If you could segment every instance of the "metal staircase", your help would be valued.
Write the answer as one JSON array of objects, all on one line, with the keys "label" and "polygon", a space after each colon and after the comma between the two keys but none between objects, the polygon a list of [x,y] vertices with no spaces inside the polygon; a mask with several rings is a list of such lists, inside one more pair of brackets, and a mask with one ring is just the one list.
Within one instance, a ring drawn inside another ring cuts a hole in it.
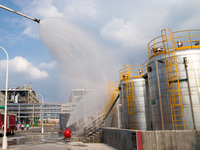
[{"label": "metal staircase", "polygon": [[131,66],[129,65],[125,65],[124,68],[124,74],[125,84],[126,82],[125,87],[126,93],[127,105],[129,117],[129,125],[130,129],[132,129],[137,130],[137,126],[136,109],[135,103],[134,90],[134,83],[132,81],[133,77],[132,75]]},{"label": "metal staircase", "polygon": [[162,29],[162,34],[165,60],[165,65],[167,78],[168,90],[170,102],[171,114],[172,120],[173,130],[181,130],[185,129],[185,124],[183,112],[183,107],[181,97],[180,89],[178,72],[177,65],[177,61],[175,53],[175,44],[172,31],[170,30],[172,29],[164,29],[163,31]]}]

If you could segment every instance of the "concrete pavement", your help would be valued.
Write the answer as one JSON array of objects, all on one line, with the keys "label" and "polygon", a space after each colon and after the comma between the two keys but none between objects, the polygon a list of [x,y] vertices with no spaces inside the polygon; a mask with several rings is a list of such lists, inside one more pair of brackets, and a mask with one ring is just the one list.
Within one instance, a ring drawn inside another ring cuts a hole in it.
[{"label": "concrete pavement", "polygon": [[[37,128],[31,128],[28,130],[18,130],[15,135],[7,136],[8,140],[8,149],[11,150],[117,150],[113,148],[108,146],[108,145],[101,143],[84,143],[79,141],[78,138],[74,137],[71,142],[67,142],[66,140],[63,140],[64,136],[60,136],[57,134],[57,130],[53,131],[51,127],[45,127],[45,130],[46,132],[42,134],[40,131],[41,131],[41,128],[39,127],[35,127]],[[2,137],[0,137],[0,150],[1,148]]]},{"label": "concrete pavement", "polygon": [[74,142],[65,143],[61,142],[56,142],[54,143],[50,143],[40,144],[34,143],[36,144],[17,145],[9,146],[8,149],[11,150],[117,150],[113,148],[101,143],[90,143]]}]

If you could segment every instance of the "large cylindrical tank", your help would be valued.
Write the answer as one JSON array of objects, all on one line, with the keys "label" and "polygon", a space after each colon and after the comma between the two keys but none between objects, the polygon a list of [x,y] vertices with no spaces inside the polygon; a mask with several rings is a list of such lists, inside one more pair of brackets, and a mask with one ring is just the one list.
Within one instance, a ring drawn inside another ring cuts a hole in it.
[{"label": "large cylindrical tank", "polygon": [[121,81],[119,86],[120,88],[120,101],[122,104],[122,120],[123,128],[128,129],[130,128],[129,119],[128,109],[127,102],[127,95],[126,86],[127,82],[133,82],[134,97],[135,101],[136,111],[137,129],[140,130],[148,130],[150,127],[149,115],[149,107],[147,101],[147,89],[148,85],[147,84],[147,80],[143,78],[134,78],[134,79],[127,81]]},{"label": "large cylindrical tank", "polygon": [[[192,113],[191,106],[192,105],[194,114],[194,122],[196,126],[196,129],[200,130],[200,49],[196,49],[188,49],[176,50],[175,53],[179,79],[180,90],[183,108],[183,112],[185,123],[185,129],[194,129],[193,118]],[[172,120],[170,108],[170,103],[168,91],[165,64],[165,58],[163,53],[159,55],[156,55],[149,60],[148,65],[148,74],[149,94],[149,98],[151,109],[152,114],[151,121],[152,126],[154,130],[162,130],[161,117],[161,112],[159,100],[158,82],[156,72],[156,67],[155,63],[157,59],[160,87],[163,113],[164,129],[172,129]],[[183,62],[183,57],[187,57],[188,71],[188,77],[187,79],[185,66]],[[191,92],[191,98],[192,104],[191,103],[190,102],[189,89]],[[189,81],[190,87],[187,86]]]},{"label": "large cylindrical tank", "polygon": [[[154,130],[161,130],[162,128],[161,113],[159,96],[158,85],[158,78],[160,83],[161,98],[162,102],[163,119],[164,125],[164,129],[172,129],[171,115],[170,108],[170,102],[168,98],[168,91],[166,75],[165,66],[165,60],[164,55],[159,55],[149,60],[148,65],[148,76],[149,96],[149,103],[151,111],[151,128]],[[158,77],[157,79],[156,63],[156,59],[160,61],[157,61],[158,66],[157,68],[159,76],[159,78]]]}]

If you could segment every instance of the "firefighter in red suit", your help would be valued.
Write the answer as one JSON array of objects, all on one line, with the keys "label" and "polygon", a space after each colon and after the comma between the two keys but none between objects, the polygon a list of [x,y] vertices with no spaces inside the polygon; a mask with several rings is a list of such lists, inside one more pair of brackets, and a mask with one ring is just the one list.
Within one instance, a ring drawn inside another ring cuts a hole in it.
[{"label": "firefighter in red suit", "polygon": [[64,135],[67,140],[71,138],[71,129],[70,131],[67,127],[64,133]]}]

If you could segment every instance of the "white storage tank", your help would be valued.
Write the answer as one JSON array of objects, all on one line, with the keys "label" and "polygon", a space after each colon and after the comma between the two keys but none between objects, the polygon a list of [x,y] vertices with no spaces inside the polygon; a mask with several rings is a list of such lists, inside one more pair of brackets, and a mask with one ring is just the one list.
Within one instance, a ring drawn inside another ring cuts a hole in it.
[{"label": "white storage tank", "polygon": [[147,97],[147,87],[148,87],[147,83],[147,79],[146,79],[141,76],[141,77],[133,78],[129,80],[128,81],[122,78],[121,79],[119,86],[120,92],[120,101],[122,104],[122,120],[123,128],[128,129],[132,128],[131,127],[131,121],[132,117],[129,112],[129,108],[131,104],[128,99],[129,99],[130,95],[130,92],[127,92],[128,89],[127,88],[128,84],[132,86],[134,96],[132,97],[131,101],[134,101],[135,105],[135,110],[133,110],[136,116],[137,131],[138,130],[149,130],[150,128],[150,120],[148,120],[149,118],[149,109]]},{"label": "white storage tank", "polygon": [[[200,30],[186,30],[173,32],[169,29],[162,30],[162,36],[156,38],[151,41],[148,45],[149,52],[148,71],[149,95],[149,99],[150,103],[152,116],[151,119],[151,123],[154,130],[159,130],[163,129],[167,130],[172,129],[196,129],[200,130],[200,44],[199,46],[200,38]],[[180,110],[173,110],[176,106],[180,106]],[[181,114],[181,106],[183,112]]]}]

